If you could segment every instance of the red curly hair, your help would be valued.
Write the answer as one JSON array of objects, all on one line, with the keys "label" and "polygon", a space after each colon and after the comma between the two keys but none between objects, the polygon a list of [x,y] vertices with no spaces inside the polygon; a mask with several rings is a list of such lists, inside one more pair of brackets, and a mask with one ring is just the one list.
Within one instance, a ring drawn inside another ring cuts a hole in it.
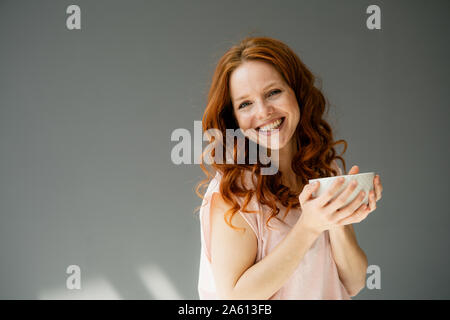
[{"label": "red curly hair", "polygon": [[[297,143],[298,149],[293,158],[291,166],[296,175],[301,179],[303,186],[308,183],[308,179],[320,178],[339,174],[332,166],[333,159],[341,159],[346,173],[346,167],[344,159],[336,154],[334,146],[343,143],[344,149],[341,155],[347,150],[347,142],[343,140],[334,141],[331,127],[323,118],[326,106],[325,98],[319,89],[314,86],[315,77],[288,46],[279,40],[267,37],[249,37],[242,40],[239,44],[232,47],[220,58],[214,72],[206,106],[202,120],[203,130],[218,129],[225,138],[227,129],[238,129],[237,121],[234,117],[230,94],[229,81],[231,73],[245,61],[254,60],[262,61],[270,64],[279,72],[285,81],[292,89],[296,96],[301,116],[294,135]],[[231,228],[236,229],[231,223],[232,217],[239,211],[253,213],[246,208],[254,195],[260,204],[268,206],[271,210],[271,214],[265,225],[279,213],[280,209],[275,205],[278,200],[286,209],[286,214],[293,208],[299,207],[299,193],[294,192],[287,187],[281,184],[281,171],[273,175],[260,175],[260,169],[265,166],[258,162],[254,164],[248,164],[248,138],[245,138],[245,146],[246,160],[245,164],[215,163],[210,164],[214,172],[209,172],[203,164],[200,165],[207,178],[198,183],[196,192],[199,197],[204,198],[199,189],[207,186],[218,170],[223,175],[219,189],[224,200],[231,205],[231,209],[225,213],[225,221]],[[245,170],[249,170],[258,178],[254,188],[247,189],[243,183]],[[234,197],[240,197],[244,199],[242,207]],[[237,147],[235,142],[234,147],[234,156],[236,161]],[[210,143],[218,143],[211,136]],[[206,159],[206,151],[202,155],[202,160]]]}]

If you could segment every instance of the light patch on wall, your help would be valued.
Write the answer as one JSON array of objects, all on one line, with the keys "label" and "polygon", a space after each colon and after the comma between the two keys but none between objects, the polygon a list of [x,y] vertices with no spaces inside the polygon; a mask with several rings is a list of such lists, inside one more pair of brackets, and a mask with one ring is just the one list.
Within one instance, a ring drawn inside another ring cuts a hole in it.
[{"label": "light patch on wall", "polygon": [[138,273],[143,283],[150,293],[154,299],[159,300],[183,300],[183,299],[169,278],[162,270],[162,269],[154,265],[147,266],[138,268]]},{"label": "light patch on wall", "polygon": [[122,299],[116,290],[106,279],[102,278],[95,278],[93,279],[84,279],[82,288],[79,290],[69,290],[64,287],[51,289],[47,289],[42,291],[38,294],[38,299],[45,300],[120,300]]}]

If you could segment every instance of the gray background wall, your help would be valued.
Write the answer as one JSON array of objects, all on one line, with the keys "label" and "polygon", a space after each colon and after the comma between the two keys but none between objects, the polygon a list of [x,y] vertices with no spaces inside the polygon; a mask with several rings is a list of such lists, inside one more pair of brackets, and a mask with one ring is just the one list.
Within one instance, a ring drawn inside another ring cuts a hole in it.
[{"label": "gray background wall", "polygon": [[[176,166],[171,162],[170,151],[176,143],[169,140],[172,130],[183,127],[193,132],[194,120],[200,120],[215,63],[228,47],[250,33],[274,37],[286,42],[322,81],[323,91],[331,105],[329,121],[335,128],[336,138],[346,139],[350,145],[345,157],[349,168],[358,163],[362,172],[375,171],[381,175],[385,191],[376,211],[355,227],[360,245],[366,252],[370,264],[381,268],[381,290],[364,289],[356,299],[450,299],[449,216],[448,196],[449,82],[449,1],[239,1],[234,4],[223,1],[9,1],[1,0],[0,9],[0,299],[75,299],[79,298],[126,299],[196,299],[200,246],[199,222],[193,211],[201,203],[192,190],[203,175],[197,165]],[[66,30],[66,9],[71,3],[81,6],[82,31]],[[66,267],[73,264],[81,267],[82,290],[66,290]],[[381,7],[382,30],[368,30],[366,8],[373,3]]]}]

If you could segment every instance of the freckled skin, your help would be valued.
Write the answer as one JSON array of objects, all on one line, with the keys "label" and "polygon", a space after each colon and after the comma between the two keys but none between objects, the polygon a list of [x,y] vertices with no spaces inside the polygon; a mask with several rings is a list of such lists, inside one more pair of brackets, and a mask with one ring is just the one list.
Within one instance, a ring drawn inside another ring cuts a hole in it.
[{"label": "freckled skin", "polygon": [[[257,143],[258,133],[257,128],[274,120],[284,117],[284,122],[280,128],[279,132],[275,132],[264,139],[260,139],[259,143],[264,146],[273,149],[282,149],[294,142],[293,136],[300,119],[300,112],[295,94],[276,69],[268,63],[259,61],[246,61],[235,70],[232,73],[230,77],[230,93],[233,105],[234,114],[240,128],[248,138]],[[246,96],[243,100],[239,98]]]}]

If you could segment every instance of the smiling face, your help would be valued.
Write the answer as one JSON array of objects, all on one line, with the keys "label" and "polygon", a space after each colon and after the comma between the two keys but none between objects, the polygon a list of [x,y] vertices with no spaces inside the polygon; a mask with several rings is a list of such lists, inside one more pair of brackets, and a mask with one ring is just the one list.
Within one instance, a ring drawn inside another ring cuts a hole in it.
[{"label": "smiling face", "polygon": [[233,107],[233,112],[240,128],[247,137],[253,141],[267,148],[274,149],[281,149],[294,142],[294,134],[300,119],[300,112],[295,94],[280,74],[271,64],[260,61],[251,60],[245,62],[232,72],[229,83],[231,99]]}]

